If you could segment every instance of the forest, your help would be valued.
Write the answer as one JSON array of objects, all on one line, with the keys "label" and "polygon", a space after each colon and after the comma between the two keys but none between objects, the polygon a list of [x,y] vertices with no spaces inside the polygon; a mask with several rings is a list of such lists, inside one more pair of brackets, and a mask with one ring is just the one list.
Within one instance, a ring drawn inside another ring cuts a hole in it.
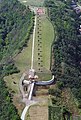
[{"label": "forest", "polygon": [[54,63],[53,67],[52,72],[55,76],[57,81],[59,84],[60,89],[66,88],[70,88],[72,92],[74,97],[78,102],[78,108],[81,108],[81,34],[79,30],[81,23],[81,11],[79,14],[75,12],[76,11],[72,9],[71,4],[72,1],[70,0],[67,1],[63,0],[59,0],[55,1],[56,0],[50,0],[52,1],[45,2],[45,4],[48,9],[48,14],[56,32],[56,37],[53,43],[54,62]]},{"label": "forest", "polygon": [[34,15],[33,14],[30,10],[29,7],[26,7],[19,2],[20,1],[14,0],[0,0],[0,120],[20,120],[17,110],[13,104],[12,99],[12,97],[7,88],[3,78],[4,76],[18,72],[20,72],[19,71],[15,65],[13,58],[16,55],[23,49],[23,47],[27,46],[27,43],[29,39],[31,32],[32,34],[33,24],[33,19]]},{"label": "forest", "polygon": [[30,11],[28,7],[26,7],[20,3],[16,0],[12,1],[14,0],[8,0],[4,1],[6,0],[1,0],[0,9],[0,61],[3,58],[14,55],[18,48],[18,50],[21,50],[23,45],[24,46],[25,46],[28,38],[29,38],[29,33],[32,27],[32,19],[33,15]]}]

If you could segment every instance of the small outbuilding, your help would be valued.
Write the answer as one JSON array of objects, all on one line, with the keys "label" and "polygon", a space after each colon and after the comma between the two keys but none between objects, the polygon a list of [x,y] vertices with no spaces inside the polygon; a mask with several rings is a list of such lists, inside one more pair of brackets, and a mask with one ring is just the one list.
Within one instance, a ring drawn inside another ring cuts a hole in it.
[{"label": "small outbuilding", "polygon": [[43,8],[37,8],[37,14],[40,15],[44,15],[45,13],[45,9]]}]

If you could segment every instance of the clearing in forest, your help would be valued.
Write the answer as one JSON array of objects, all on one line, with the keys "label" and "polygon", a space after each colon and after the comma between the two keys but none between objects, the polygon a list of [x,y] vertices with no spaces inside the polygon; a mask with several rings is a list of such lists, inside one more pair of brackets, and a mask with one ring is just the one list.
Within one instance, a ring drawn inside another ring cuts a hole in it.
[{"label": "clearing in forest", "polygon": [[[49,80],[51,76],[50,72],[49,68],[50,70],[50,61],[51,45],[54,38],[54,32],[53,27],[50,21],[49,20],[47,15],[42,15],[44,16],[37,16],[37,23],[36,34],[35,45],[34,64],[34,68],[38,74],[40,78],[40,80]],[[13,101],[19,112],[19,114],[21,114],[23,107],[21,102],[22,102],[19,89],[19,81],[23,72],[29,70],[31,65],[31,58],[32,42],[32,34],[30,38],[30,39],[27,45],[27,47],[24,47],[22,51],[18,54],[14,60],[16,65],[20,71],[20,73],[7,76],[4,79],[9,89],[11,89],[13,93]]]}]

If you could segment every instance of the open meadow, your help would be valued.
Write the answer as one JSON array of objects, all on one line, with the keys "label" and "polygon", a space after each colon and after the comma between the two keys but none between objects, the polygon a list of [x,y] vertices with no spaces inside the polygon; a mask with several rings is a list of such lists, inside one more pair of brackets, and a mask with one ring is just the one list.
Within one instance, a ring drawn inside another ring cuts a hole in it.
[{"label": "open meadow", "polygon": [[43,6],[44,2],[44,0],[19,0],[20,2],[26,5],[39,6]]}]

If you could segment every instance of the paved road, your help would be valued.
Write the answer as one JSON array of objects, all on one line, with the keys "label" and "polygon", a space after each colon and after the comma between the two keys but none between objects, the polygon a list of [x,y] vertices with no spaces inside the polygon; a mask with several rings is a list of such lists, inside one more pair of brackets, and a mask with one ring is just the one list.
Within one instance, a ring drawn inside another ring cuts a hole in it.
[{"label": "paved road", "polygon": [[30,88],[30,92],[28,98],[28,100],[32,100],[32,96],[34,88],[35,83],[34,82],[29,85],[31,85]]},{"label": "paved road", "polygon": [[29,105],[25,107],[23,111],[21,116],[21,120],[25,120],[25,116],[30,106],[31,105]]},{"label": "paved road", "polygon": [[23,111],[21,115],[21,120],[25,120],[26,114],[30,106],[36,104],[38,102],[31,100],[33,101],[25,99],[26,100],[25,103],[26,101],[26,106]]},{"label": "paved road", "polygon": [[[28,110],[31,105],[36,104],[36,102],[32,100],[32,96],[34,87],[34,82],[30,84],[30,89],[28,99],[24,97],[23,100],[23,101],[26,105],[26,106],[23,111],[21,115],[21,120],[25,120],[25,117]],[[20,87],[21,87],[21,86],[20,85]],[[24,91],[23,90],[23,92],[24,92]],[[25,95],[24,94],[24,96],[25,96]]]},{"label": "paved road", "polygon": [[34,26],[33,35],[32,48],[32,52],[31,65],[31,69],[33,69],[34,57],[34,53],[35,41],[35,36],[36,28],[37,16],[35,14],[35,21]]}]

